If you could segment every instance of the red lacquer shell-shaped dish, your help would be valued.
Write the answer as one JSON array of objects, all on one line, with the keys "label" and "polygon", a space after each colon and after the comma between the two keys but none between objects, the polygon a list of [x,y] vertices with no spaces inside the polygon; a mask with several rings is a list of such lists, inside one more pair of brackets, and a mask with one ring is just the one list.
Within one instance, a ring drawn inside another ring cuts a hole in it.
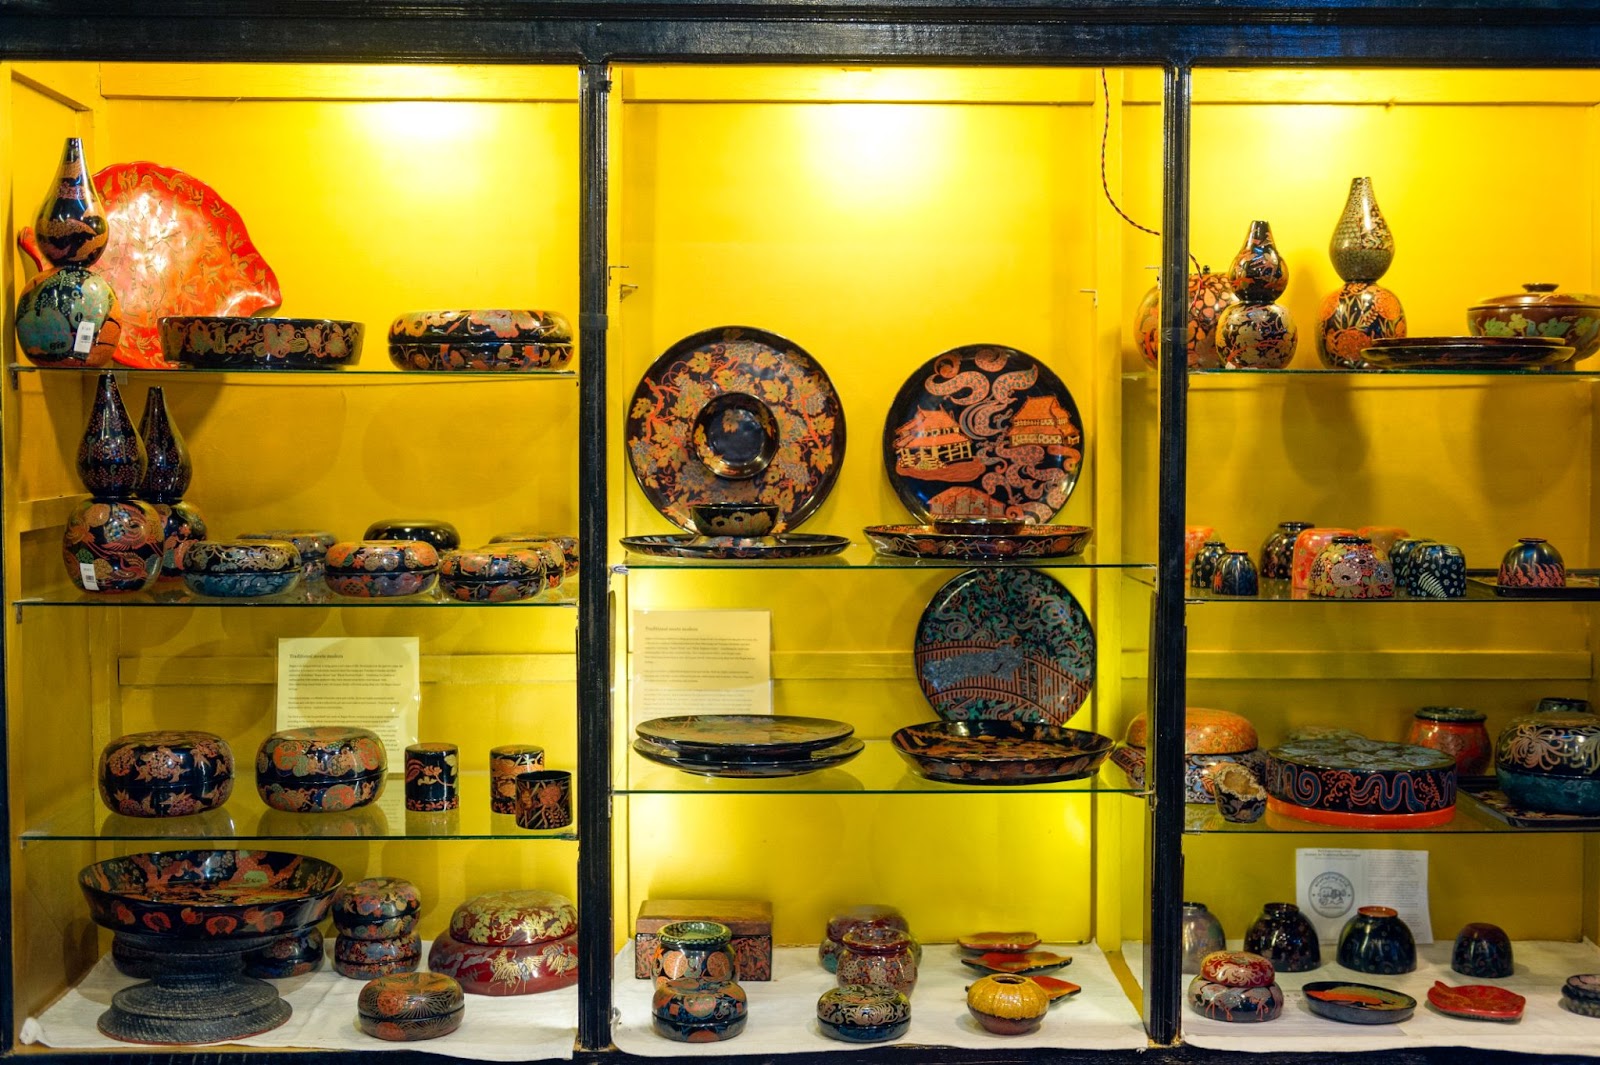
[{"label": "red lacquer shell-shaped dish", "polygon": [[1436,981],[1427,993],[1428,1001],[1437,1009],[1447,1014],[1473,1019],[1514,1022],[1521,1018],[1526,1002],[1524,997],[1501,987],[1483,984],[1451,986]]},{"label": "red lacquer shell-shaped dish", "polygon": [[173,368],[163,354],[156,319],[169,315],[242,316],[280,305],[282,298],[275,273],[256,249],[239,214],[208,185],[189,174],[149,162],[115,163],[94,174],[94,184],[102,199],[110,230],[109,243],[94,270],[110,281],[121,302],[123,334],[114,356],[117,362],[138,368]]}]

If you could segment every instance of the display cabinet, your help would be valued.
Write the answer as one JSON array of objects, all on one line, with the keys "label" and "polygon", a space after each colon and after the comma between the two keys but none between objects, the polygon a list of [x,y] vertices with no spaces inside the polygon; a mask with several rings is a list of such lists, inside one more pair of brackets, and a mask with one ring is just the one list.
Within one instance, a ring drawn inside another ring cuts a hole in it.
[{"label": "display cabinet", "polygon": [[[1583,163],[1593,151],[1600,8],[1461,1],[1418,7],[1340,0],[1311,6],[1045,2],[960,9],[908,0],[863,5],[522,3],[285,5],[247,0],[220,15],[202,3],[0,7],[12,229],[32,217],[65,136],[84,136],[92,167],[146,158],[200,175],[237,207],[284,285],[283,312],[363,320],[369,332],[359,367],[321,375],[118,371],[131,410],[158,384],[195,457],[194,498],[218,532],[310,524],[355,537],[370,520],[403,514],[450,518],[470,540],[537,525],[580,534],[578,582],[528,605],[213,603],[167,594],[109,602],[67,591],[57,553],[94,374],[34,369],[15,358],[8,310],[29,270],[9,256],[3,415],[8,968],[0,1031],[7,1053],[57,1055],[88,1044],[39,1022],[76,993],[106,950],[72,884],[78,868],[103,857],[195,844],[288,845],[359,875],[401,874],[423,888],[425,936],[469,893],[546,886],[579,900],[580,987],[484,1007],[478,1057],[617,1059],[678,1051],[651,1035],[627,940],[647,898],[710,896],[770,899],[785,978],[751,988],[752,1023],[728,1053],[819,1057],[833,1050],[807,1023],[822,979],[809,956],[830,911],[861,901],[899,904],[928,948],[913,1046],[863,1051],[878,1060],[1197,1058],[1215,1051],[1393,1048],[1299,1020],[1227,1028],[1187,1012],[1179,963],[1180,901],[1208,901],[1236,939],[1265,902],[1292,897],[1296,847],[1423,848],[1430,858],[1435,961],[1462,922],[1496,921],[1541,965],[1597,970],[1593,834],[1520,830],[1468,807],[1427,833],[1355,834],[1273,820],[1237,829],[1181,803],[1184,705],[1243,711],[1269,746],[1300,725],[1339,725],[1394,739],[1424,703],[1479,705],[1494,730],[1542,694],[1594,696],[1593,605],[1571,602],[1319,603],[1190,595],[1184,580],[1184,524],[1204,523],[1251,551],[1279,520],[1396,524],[1462,545],[1473,567],[1489,567],[1518,535],[1548,535],[1576,568],[1592,565],[1593,374],[1363,374],[1320,370],[1312,334],[1320,299],[1337,284],[1324,249],[1351,177],[1370,174],[1401,248],[1390,276],[1416,335],[1464,333],[1466,305],[1536,279],[1592,287],[1596,244]],[[941,785],[914,775],[888,746],[895,728],[935,717],[915,681],[911,637],[929,601],[967,565],[895,562],[873,554],[862,528],[906,519],[881,456],[886,415],[898,387],[933,355],[968,342],[1007,344],[1035,355],[1070,387],[1086,429],[1082,475],[1058,520],[1095,527],[1085,554],[1047,566],[1094,622],[1096,687],[1071,724],[1119,739],[1141,711],[1152,720],[1147,786],[1107,768],[1087,780],[1000,790]],[[421,738],[459,743],[467,770],[461,818],[442,830],[407,820],[397,788],[359,817],[284,818],[241,789],[219,819],[134,824],[108,815],[93,796],[93,757],[108,738],[151,727],[208,727],[246,759],[272,725],[277,638],[414,634],[422,654]],[[837,481],[802,529],[854,540],[841,555],[790,563],[661,561],[623,551],[620,537],[671,531],[629,470],[629,399],[657,356],[686,335],[722,325],[763,328],[798,344],[831,376],[849,427]],[[770,618],[775,710],[848,720],[867,748],[835,771],[767,782],[711,781],[650,764],[630,751],[634,724],[653,707],[636,682],[636,620],[644,611],[732,609]],[[1138,359],[1130,327],[1152,277],[1226,265],[1252,219],[1270,219],[1289,264],[1301,350],[1288,371],[1187,373],[1170,356],[1186,332],[1181,306],[1162,308],[1160,370]],[[440,306],[540,306],[568,314],[580,341],[572,374],[426,375],[389,369],[382,333],[398,312]],[[1025,925],[1078,958],[1064,976],[1085,985],[1030,1042],[987,1041],[963,1026],[958,934]],[[539,742],[552,764],[577,770],[575,829],[538,836],[483,810],[488,746]],[[1584,1018],[1559,1013],[1518,1029],[1429,1021],[1405,1045],[1584,1053]],[[339,1057],[365,1049],[347,1017],[281,1043]],[[1555,970],[1538,969],[1530,1002],[1551,1009]],[[242,1053],[277,1058],[269,1038]]]}]

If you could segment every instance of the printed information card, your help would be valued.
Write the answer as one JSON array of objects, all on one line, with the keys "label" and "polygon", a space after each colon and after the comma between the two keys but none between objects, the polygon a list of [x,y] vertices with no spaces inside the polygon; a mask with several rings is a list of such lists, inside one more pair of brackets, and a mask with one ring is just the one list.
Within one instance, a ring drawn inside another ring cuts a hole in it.
[{"label": "printed information card", "polygon": [[632,615],[633,724],[663,716],[704,713],[772,714],[769,611],[715,610],[688,611],[634,611]]},{"label": "printed information card", "polygon": [[1413,850],[1379,850],[1304,848],[1296,850],[1296,874],[1298,905],[1325,942],[1336,941],[1344,925],[1361,906],[1378,905],[1393,908],[1410,929],[1417,944],[1433,943],[1428,893],[1428,851]]},{"label": "printed information card", "polygon": [[403,748],[417,741],[420,700],[420,646],[416,637],[342,637],[334,638],[281,638],[278,643],[277,676],[277,729],[319,726],[363,727],[377,733],[385,747],[391,774],[404,772]]}]

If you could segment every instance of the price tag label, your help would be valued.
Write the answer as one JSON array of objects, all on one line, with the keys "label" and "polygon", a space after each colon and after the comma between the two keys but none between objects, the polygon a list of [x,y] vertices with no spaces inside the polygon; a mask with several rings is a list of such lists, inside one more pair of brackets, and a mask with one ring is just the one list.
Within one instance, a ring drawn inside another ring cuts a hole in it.
[{"label": "price tag label", "polygon": [[85,589],[89,591],[98,591],[99,589],[94,566],[92,563],[85,563],[79,562],[79,568],[82,582]]},{"label": "price tag label", "polygon": [[77,328],[73,350],[77,354],[87,354],[92,350],[97,333],[97,329],[91,321],[82,321]]}]

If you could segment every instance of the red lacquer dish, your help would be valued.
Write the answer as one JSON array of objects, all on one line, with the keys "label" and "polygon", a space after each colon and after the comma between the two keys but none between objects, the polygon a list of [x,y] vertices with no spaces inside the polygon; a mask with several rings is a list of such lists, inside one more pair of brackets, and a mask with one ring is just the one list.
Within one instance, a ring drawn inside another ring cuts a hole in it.
[{"label": "red lacquer dish", "polygon": [[1526,1001],[1524,997],[1501,987],[1480,984],[1474,985],[1451,986],[1436,981],[1426,994],[1430,1004],[1443,1013],[1466,1018],[1499,1021],[1516,1021],[1522,1017]]},{"label": "red lacquer dish", "polygon": [[107,248],[94,269],[109,280],[121,301],[123,331],[114,359],[128,366],[147,369],[173,367],[164,356],[156,322],[162,316],[245,316],[280,305],[282,298],[275,274],[253,244],[240,215],[209,186],[191,175],[147,161],[109,165],[94,175],[94,185],[102,198],[110,230]]}]

